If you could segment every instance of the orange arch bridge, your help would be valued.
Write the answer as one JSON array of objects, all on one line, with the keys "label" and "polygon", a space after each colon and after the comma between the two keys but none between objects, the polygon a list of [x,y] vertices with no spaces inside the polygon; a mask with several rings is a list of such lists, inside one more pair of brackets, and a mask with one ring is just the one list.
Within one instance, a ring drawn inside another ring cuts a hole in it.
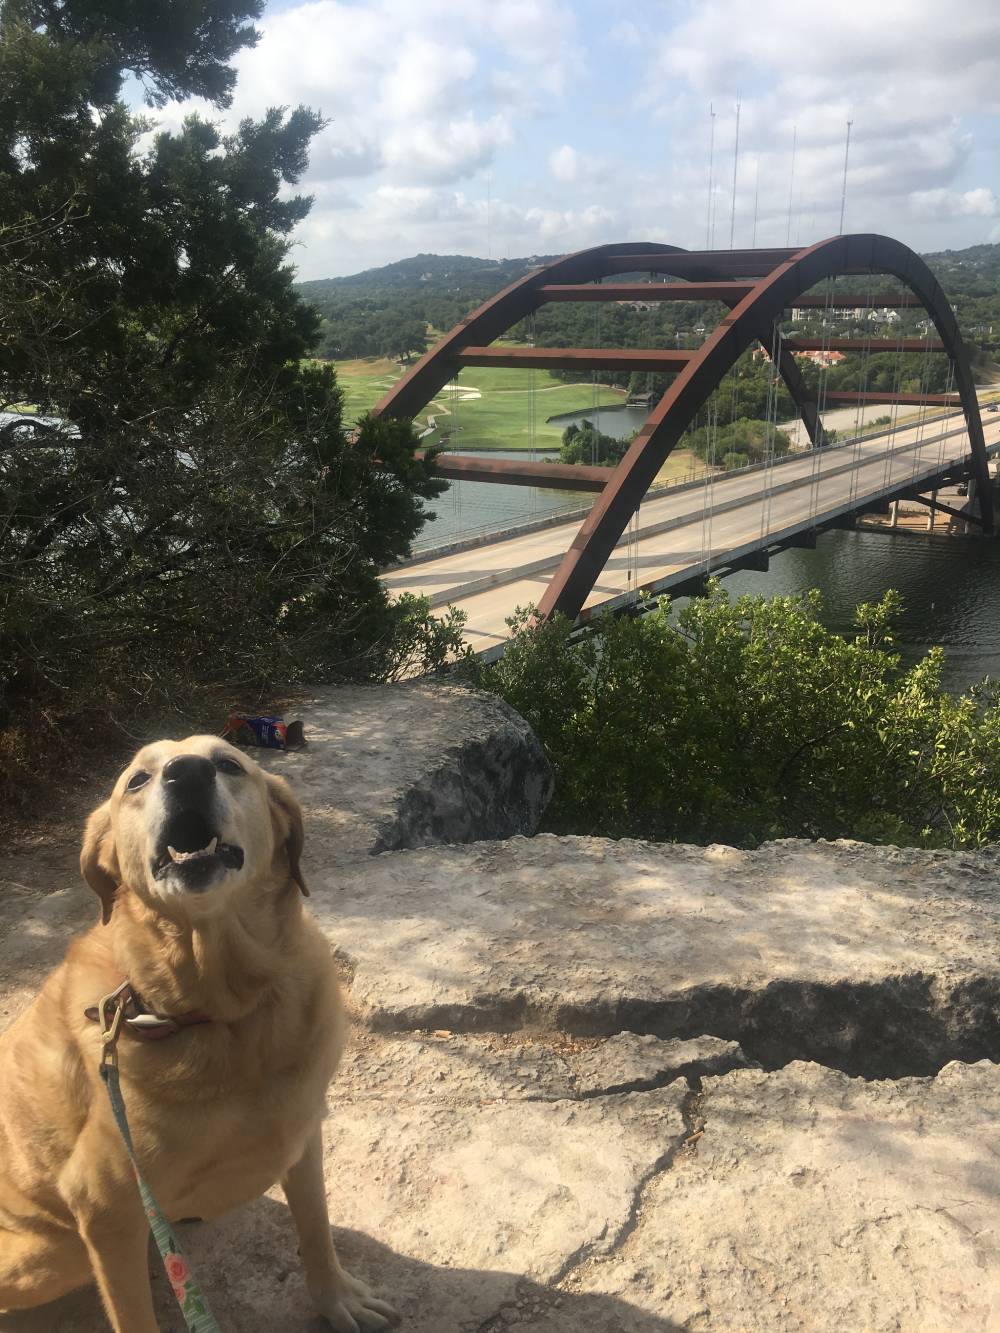
[{"label": "orange arch bridge", "polygon": [[[777,367],[815,447],[825,444],[819,409],[796,365],[792,352],[832,346],[872,351],[925,350],[927,341],[853,339],[817,340],[774,337],[777,325],[793,307],[923,307],[940,337],[929,345],[950,357],[957,393],[941,395],[826,393],[825,405],[871,402],[962,406],[971,447],[970,474],[975,480],[982,526],[993,532],[992,496],[982,424],[967,353],[953,311],[930,269],[914,251],[892,239],[875,233],[835,237],[805,248],[689,252],[672,246],[637,243],[604,245],[564,257],[516,281],[458,324],[405,375],[376,407],[375,413],[407,418],[417,415],[464,366],[483,366],[650,370],[675,376],[615,469],[448,456],[439,460],[438,473],[446,478],[527,484],[599,493],[540,603],[539,615],[577,617],[594,584],[663,463],[737,358],[754,342],[777,352]],[[579,349],[491,346],[495,338],[550,301],[722,301],[730,310],[698,350]],[[829,278],[861,274],[894,276],[909,290],[902,293],[853,293],[837,288],[834,297],[809,291]],[[649,282],[614,282],[616,275],[649,274]]]}]

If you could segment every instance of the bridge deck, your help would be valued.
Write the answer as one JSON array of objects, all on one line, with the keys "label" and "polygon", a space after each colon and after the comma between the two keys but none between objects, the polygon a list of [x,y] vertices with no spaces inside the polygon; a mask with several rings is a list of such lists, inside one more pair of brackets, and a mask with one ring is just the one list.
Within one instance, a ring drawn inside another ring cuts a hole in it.
[{"label": "bridge deck", "polygon": [[[611,607],[631,601],[637,588],[665,591],[698,573],[720,567],[784,539],[920,483],[968,455],[970,447],[961,414],[949,414],[919,427],[897,431],[890,451],[888,435],[814,452],[794,454],[769,469],[751,469],[651,495],[645,502],[587,599],[586,608]],[[426,560],[386,572],[382,579],[393,595],[409,592],[431,598],[434,607],[452,603],[467,612],[466,638],[477,652],[496,651],[509,635],[505,621],[516,607],[537,603],[579,527],[579,519]],[[1000,420],[983,419],[990,454],[1000,451]]]}]

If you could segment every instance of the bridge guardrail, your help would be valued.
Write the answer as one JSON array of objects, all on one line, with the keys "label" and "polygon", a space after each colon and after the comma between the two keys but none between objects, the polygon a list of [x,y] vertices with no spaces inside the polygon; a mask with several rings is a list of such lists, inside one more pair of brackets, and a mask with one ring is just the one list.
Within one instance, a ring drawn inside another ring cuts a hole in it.
[{"label": "bridge guardrail", "polygon": [[[457,598],[471,596],[522,578],[528,578],[556,567],[561,563],[564,554],[559,552],[511,569],[499,570],[429,596],[431,609],[447,605]],[[742,495],[665,519],[638,529],[622,539],[622,543],[658,535],[689,523],[701,514],[721,515],[760,501],[761,493]],[[852,461],[824,471],[818,476],[803,477],[771,487],[767,494],[772,497],[809,485],[820,484],[829,479],[855,470],[859,465]],[[862,465],[871,465],[887,458],[899,457],[964,433],[964,426],[928,439],[923,439],[898,448],[884,450],[865,459]],[[742,476],[761,465],[754,465],[712,479],[719,480]],[[830,454],[831,448],[825,448],[821,451],[803,451],[793,456],[792,461],[799,461],[810,453]],[[705,488],[705,481],[693,483],[700,488]],[[842,512],[838,509],[830,512],[836,517]],[[877,492],[870,498],[878,498],[881,493]]]}]

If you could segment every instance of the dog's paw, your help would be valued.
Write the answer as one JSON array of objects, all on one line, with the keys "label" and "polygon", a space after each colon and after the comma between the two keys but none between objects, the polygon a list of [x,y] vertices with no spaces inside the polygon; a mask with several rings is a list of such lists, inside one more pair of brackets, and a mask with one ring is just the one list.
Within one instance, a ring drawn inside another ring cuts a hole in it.
[{"label": "dog's paw", "polygon": [[364,1330],[382,1330],[397,1327],[402,1317],[391,1305],[375,1297],[365,1283],[344,1273],[344,1282],[336,1287],[328,1287],[312,1293],[315,1306],[338,1333],[360,1333]]}]

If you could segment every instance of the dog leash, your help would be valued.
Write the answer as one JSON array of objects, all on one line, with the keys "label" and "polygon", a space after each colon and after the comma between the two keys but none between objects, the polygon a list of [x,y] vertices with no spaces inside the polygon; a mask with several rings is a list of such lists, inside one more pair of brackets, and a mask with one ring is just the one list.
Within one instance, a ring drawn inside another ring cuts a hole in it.
[{"label": "dog leash", "polygon": [[98,1010],[102,1048],[100,1072],[108,1091],[113,1114],[133,1167],[147,1219],[162,1260],[165,1272],[190,1333],[220,1333],[219,1328],[195,1280],[167,1219],[160,1208],[142,1173],[136,1157],[120,1086],[117,1047],[127,1003],[132,990],[126,982],[99,1002]]}]

